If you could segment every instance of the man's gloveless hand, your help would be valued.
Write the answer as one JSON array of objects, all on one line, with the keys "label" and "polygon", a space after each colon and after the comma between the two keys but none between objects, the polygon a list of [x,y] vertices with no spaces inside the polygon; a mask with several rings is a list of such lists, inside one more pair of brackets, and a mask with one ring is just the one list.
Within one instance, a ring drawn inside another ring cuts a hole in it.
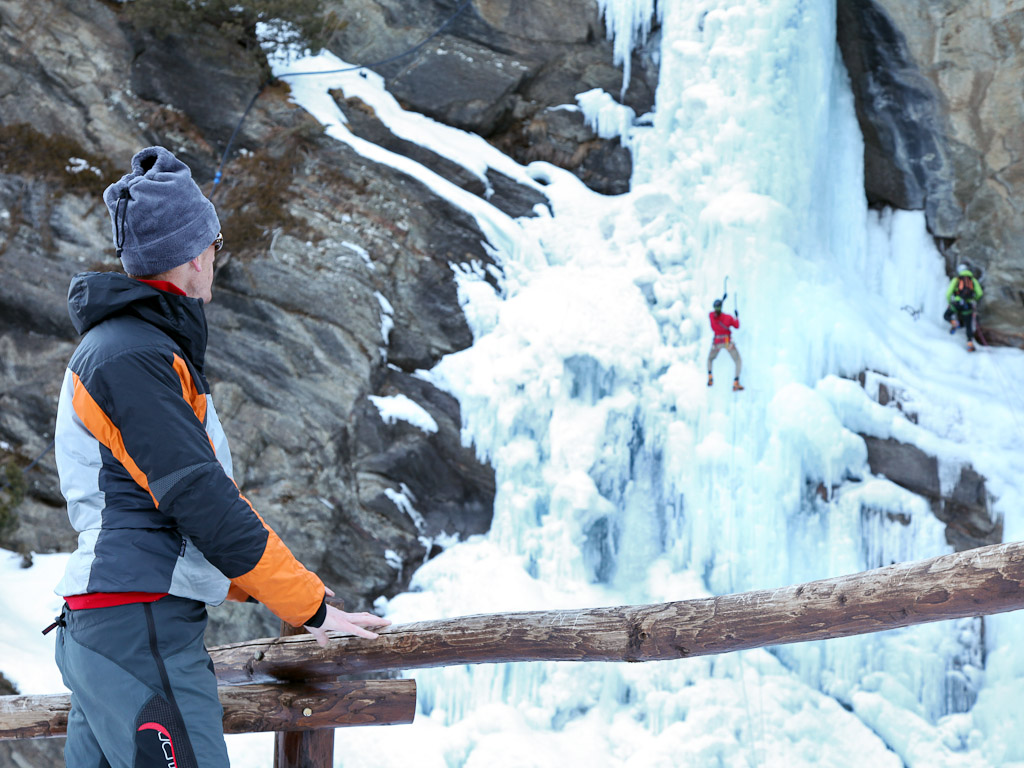
[{"label": "man's gloveless hand", "polygon": [[[375,640],[379,635],[367,628],[382,628],[390,625],[391,621],[367,612],[349,613],[340,610],[327,603],[326,610],[326,617],[321,627],[304,627],[313,636],[321,647],[326,647],[328,642],[327,632],[332,631]],[[325,587],[327,596],[334,596],[334,592],[330,589]]]}]

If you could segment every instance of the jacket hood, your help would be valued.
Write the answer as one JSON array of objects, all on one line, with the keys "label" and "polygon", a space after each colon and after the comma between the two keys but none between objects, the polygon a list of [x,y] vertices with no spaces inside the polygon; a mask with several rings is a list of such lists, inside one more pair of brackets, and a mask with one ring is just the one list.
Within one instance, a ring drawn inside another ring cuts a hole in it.
[{"label": "jacket hood", "polygon": [[77,332],[82,335],[101,322],[116,316],[133,316],[158,328],[172,338],[201,372],[203,368],[208,332],[202,300],[165,292],[120,273],[112,272],[86,272],[74,276],[69,287],[68,308],[70,318]]}]

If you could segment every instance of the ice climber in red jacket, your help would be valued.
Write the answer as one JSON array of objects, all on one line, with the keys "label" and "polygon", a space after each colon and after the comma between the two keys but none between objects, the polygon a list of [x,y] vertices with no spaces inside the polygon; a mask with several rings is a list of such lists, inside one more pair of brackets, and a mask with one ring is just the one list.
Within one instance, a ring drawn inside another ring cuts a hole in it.
[{"label": "ice climber in red jacket", "polygon": [[714,335],[713,343],[708,356],[708,387],[713,386],[712,365],[714,360],[722,349],[728,351],[735,364],[735,375],[732,390],[737,391],[744,389],[739,380],[742,366],[742,361],[739,353],[731,339],[731,328],[739,329],[738,309],[735,317],[722,312],[722,299],[716,299],[713,303],[713,311],[708,315]]}]

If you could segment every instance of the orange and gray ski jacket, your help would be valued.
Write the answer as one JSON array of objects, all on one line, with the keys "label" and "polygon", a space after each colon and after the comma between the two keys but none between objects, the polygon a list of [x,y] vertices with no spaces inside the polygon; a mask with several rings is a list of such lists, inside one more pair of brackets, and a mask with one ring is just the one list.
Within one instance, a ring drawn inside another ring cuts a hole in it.
[{"label": "orange and gray ski jacket", "polygon": [[73,325],[83,337],[70,361],[60,393],[55,434],[56,462],[70,520],[80,538],[56,592],[62,596],[133,592],[165,593],[215,604],[230,599],[256,599],[293,626],[323,623],[325,588],[318,577],[303,567],[244,497],[232,479],[232,464],[226,438],[214,408],[204,373],[207,327],[202,300],[165,292],[119,273],[84,273],[73,277],[67,302]]}]

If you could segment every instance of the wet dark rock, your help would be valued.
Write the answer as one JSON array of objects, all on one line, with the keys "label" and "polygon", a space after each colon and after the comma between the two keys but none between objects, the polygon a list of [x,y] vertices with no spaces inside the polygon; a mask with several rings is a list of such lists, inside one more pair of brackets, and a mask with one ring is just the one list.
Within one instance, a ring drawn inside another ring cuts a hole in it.
[{"label": "wet dark rock", "polygon": [[849,72],[859,121],[865,141],[865,190],[871,205],[926,211],[931,232],[940,237],[955,237],[963,214],[953,199],[954,170],[948,159],[949,149],[938,90],[924,75],[913,61],[904,36],[884,10],[871,0],[840,0],[838,26],[840,47]]},{"label": "wet dark rock", "polygon": [[513,56],[504,55],[468,41],[449,39],[428,47],[426,56],[418,57],[388,81],[388,88],[404,106],[450,125],[487,136],[496,132],[501,124],[507,122],[515,106],[514,95],[530,72],[530,68]]},{"label": "wet dark rock", "polygon": [[1002,542],[1002,519],[993,519],[983,477],[969,465],[961,467],[958,479],[952,490],[944,493],[940,481],[938,460],[915,446],[894,440],[862,435],[868,450],[868,461],[872,472],[886,477],[893,482],[931,501],[933,513],[946,525],[946,541],[958,551]]},{"label": "wet dark rock", "polygon": [[[243,113],[268,74],[261,55],[256,52],[254,39],[247,48],[243,41],[228,41],[210,24],[188,34],[166,34],[160,30],[143,30],[127,27],[134,48],[130,74],[132,91],[141,99],[161,105],[173,105],[173,109],[164,113],[163,119],[182,133],[194,133],[193,137],[219,151],[225,148]],[[209,151],[185,151],[180,156],[200,179],[210,178],[215,168],[210,162]]]}]

